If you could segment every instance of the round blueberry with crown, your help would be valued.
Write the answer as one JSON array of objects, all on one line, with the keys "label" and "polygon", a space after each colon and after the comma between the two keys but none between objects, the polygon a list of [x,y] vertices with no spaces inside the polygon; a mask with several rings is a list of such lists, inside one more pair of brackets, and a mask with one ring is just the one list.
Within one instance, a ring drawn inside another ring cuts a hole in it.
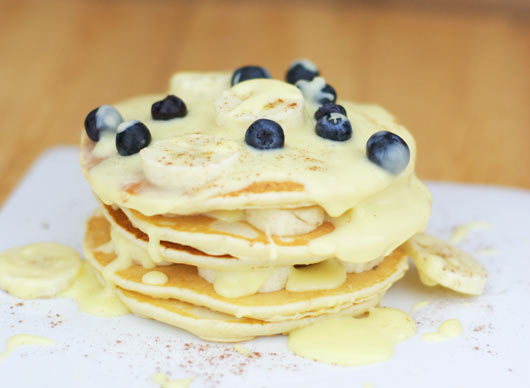
[{"label": "round blueberry with crown", "polygon": [[315,120],[319,121],[322,117],[329,115],[332,113],[338,113],[347,116],[347,114],[345,108],[340,105],[338,105],[334,103],[325,103],[324,105],[320,106],[318,110],[315,112],[314,116]]},{"label": "round blueberry with crown", "polygon": [[245,136],[245,142],[250,146],[257,149],[262,150],[278,149],[283,147],[285,138],[283,129],[277,122],[267,119],[258,119],[251,124],[247,130]]},{"label": "round blueberry with crown", "polygon": [[320,74],[315,64],[307,59],[300,59],[293,62],[290,66],[286,74],[286,82],[293,84],[301,80],[311,81]]},{"label": "round blueberry with crown", "polygon": [[168,95],[167,97],[160,101],[155,102],[152,106],[151,109],[152,118],[155,120],[169,120],[174,118],[178,118],[186,116],[187,112],[187,108],[184,102],[180,98],[173,95]]},{"label": "round blueberry with crown", "polygon": [[336,92],[333,87],[326,83],[326,80],[322,77],[314,77],[311,81],[303,80],[298,81],[296,85],[302,92],[305,98],[311,101],[316,104],[322,105],[328,103],[335,103],[337,96]]},{"label": "round blueberry with crown", "polygon": [[87,116],[84,123],[86,133],[89,138],[90,139],[95,142],[99,141],[101,132],[106,131],[116,131],[119,124],[123,122],[123,119],[120,113],[113,107],[109,105],[103,105],[91,111]]},{"label": "round blueberry with crown", "polygon": [[267,78],[271,78],[270,74],[264,67],[257,66],[247,65],[249,66],[244,66],[237,69],[234,72],[231,79],[231,87],[241,82],[252,79]]},{"label": "round blueberry with crown", "polygon": [[350,122],[346,116],[341,113],[333,112],[320,118],[317,122],[315,130],[318,136],[330,140],[342,142],[348,140],[352,137],[352,127]]},{"label": "round blueberry with crown", "polygon": [[372,135],[367,142],[366,150],[368,159],[389,172],[393,174],[398,174],[405,170],[408,165],[410,158],[410,154],[409,147],[403,139],[394,133],[386,131],[381,131]]},{"label": "round blueberry with crown", "polygon": [[148,146],[151,141],[151,134],[149,130],[142,122],[135,120],[131,120],[122,123],[118,126],[116,138],[116,147],[119,154],[123,156],[129,156],[137,153],[142,149]]}]

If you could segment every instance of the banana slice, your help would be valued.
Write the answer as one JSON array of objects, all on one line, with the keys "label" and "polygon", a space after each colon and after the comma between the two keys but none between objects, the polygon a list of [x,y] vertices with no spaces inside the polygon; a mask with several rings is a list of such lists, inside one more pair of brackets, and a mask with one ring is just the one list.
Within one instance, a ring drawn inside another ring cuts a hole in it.
[{"label": "banana slice", "polygon": [[300,90],[294,86],[278,80],[270,79],[253,79],[236,84],[230,89],[223,92],[215,102],[217,124],[229,126],[237,125],[248,126],[254,121],[261,118],[269,119],[277,122],[284,127],[297,126],[303,122],[303,118],[304,98]]},{"label": "banana slice", "polygon": [[10,249],[0,254],[0,288],[17,297],[27,299],[43,297],[52,297],[70,286],[81,268],[81,259],[75,250],[63,245],[52,243],[37,243]]},{"label": "banana slice", "polygon": [[245,211],[247,221],[256,228],[277,236],[287,236],[307,233],[319,227],[324,222],[325,214],[324,210],[318,206],[288,210],[284,209],[258,209]]},{"label": "banana slice", "polygon": [[140,151],[144,173],[149,181],[158,186],[175,188],[184,191],[203,186],[229,172],[239,155],[240,145],[236,142],[205,134],[187,134],[159,141]]},{"label": "banana slice", "polygon": [[433,286],[439,284],[445,287],[461,293],[473,295],[479,295],[483,293],[487,278],[487,272],[483,266],[468,254],[434,237],[424,234],[419,234],[408,240],[408,250],[418,270],[422,282],[428,286]]},{"label": "banana slice", "polygon": [[230,88],[230,82],[231,74],[218,72],[182,72],[174,75],[170,81],[170,92],[182,98],[188,99],[197,98],[215,95],[216,96],[220,95],[223,91]]},{"label": "banana slice", "polygon": [[373,260],[367,262],[361,263],[345,262],[347,261],[338,260],[341,265],[343,266],[347,273],[360,273],[374,269],[375,267],[381,263],[384,259],[384,257],[380,257]]}]

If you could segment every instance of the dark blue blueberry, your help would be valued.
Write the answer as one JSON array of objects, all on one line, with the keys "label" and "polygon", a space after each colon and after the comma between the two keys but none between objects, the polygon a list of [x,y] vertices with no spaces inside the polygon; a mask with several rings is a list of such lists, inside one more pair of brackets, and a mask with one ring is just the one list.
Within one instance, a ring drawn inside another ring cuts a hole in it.
[{"label": "dark blue blueberry", "polygon": [[322,94],[322,95],[318,101],[320,105],[321,104],[334,103],[336,102],[337,95],[335,90],[331,85],[327,84],[326,84],[324,88],[321,90]]},{"label": "dark blue blueberry", "polygon": [[381,131],[372,135],[367,142],[366,150],[368,159],[389,172],[393,174],[398,174],[405,170],[410,160],[410,152],[408,146],[404,140],[396,134],[386,131]]},{"label": "dark blue blueberry", "polygon": [[106,130],[115,131],[120,123],[122,123],[123,119],[119,112],[114,107],[107,105],[102,105],[89,113],[85,119],[84,126],[88,137],[95,142],[99,141],[101,132]]},{"label": "dark blue blueberry", "polygon": [[296,83],[296,85],[302,92],[302,93],[306,99],[316,104],[322,105],[328,103],[335,103],[337,95],[333,87],[326,83],[326,80],[322,77],[316,77],[310,81],[305,80],[301,80]]},{"label": "dark blue blueberry", "polygon": [[169,120],[174,118],[178,118],[186,116],[187,112],[187,108],[184,102],[179,98],[173,95],[168,95],[165,99],[156,102],[152,105],[151,110],[152,118],[155,120]]},{"label": "dark blue blueberry", "polygon": [[142,122],[135,120],[130,120],[119,125],[116,137],[116,147],[120,155],[127,156],[135,154],[150,144],[151,140],[151,135],[149,130]]},{"label": "dark blue blueberry", "polygon": [[352,127],[350,122],[347,117],[343,114],[334,112],[320,118],[317,122],[316,127],[316,131],[317,135],[323,138],[335,141],[345,141],[350,139],[352,135]]},{"label": "dark blue blueberry", "polygon": [[247,130],[245,136],[245,142],[251,147],[262,150],[266,150],[280,148],[284,147],[284,132],[281,126],[274,121],[266,119],[258,119],[251,124]]},{"label": "dark blue blueberry", "polygon": [[232,76],[231,81],[231,86],[247,80],[261,78],[271,78],[270,74],[265,68],[257,66],[244,66],[235,70]]},{"label": "dark blue blueberry", "polygon": [[319,120],[323,117],[328,115],[332,113],[338,113],[347,116],[346,110],[340,105],[338,105],[334,103],[326,103],[320,107],[315,113],[314,116],[315,120]]},{"label": "dark blue blueberry", "polygon": [[301,59],[292,63],[288,70],[286,74],[286,82],[293,84],[301,80],[305,80],[310,81],[314,78],[320,74],[315,64],[310,61],[306,59]]}]

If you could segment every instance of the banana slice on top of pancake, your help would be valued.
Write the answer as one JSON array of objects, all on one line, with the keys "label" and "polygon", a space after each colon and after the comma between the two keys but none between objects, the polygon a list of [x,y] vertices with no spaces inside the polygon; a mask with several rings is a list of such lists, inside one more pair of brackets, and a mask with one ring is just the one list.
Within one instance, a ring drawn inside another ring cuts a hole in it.
[{"label": "banana slice on top of pancake", "polygon": [[223,72],[181,72],[173,75],[170,81],[170,91],[176,95],[180,96],[186,99],[199,99],[215,95],[219,95],[225,90],[230,88],[230,74]]},{"label": "banana slice on top of pancake", "polygon": [[0,288],[17,297],[27,299],[43,297],[52,297],[70,286],[81,269],[81,260],[77,252],[68,246],[52,243],[36,243],[20,247],[13,248],[0,253]]},{"label": "banana slice on top of pancake", "polygon": [[266,118],[274,121],[286,128],[297,126],[303,122],[304,116],[304,98],[300,90],[294,86],[278,80],[270,79],[251,79],[237,84],[224,92],[215,100],[216,118],[218,125],[246,127],[257,119]]},{"label": "banana slice on top of pancake", "polygon": [[418,270],[422,282],[428,286],[433,286],[439,284],[445,287],[461,293],[473,295],[479,295],[483,293],[487,278],[487,271],[481,264],[468,254],[434,237],[424,234],[418,234],[409,240],[407,244],[409,252]]},{"label": "banana slice on top of pancake", "polygon": [[278,236],[282,236],[297,235],[307,233],[319,227],[325,221],[325,212],[321,207],[317,206],[295,209],[245,209],[246,221],[258,229],[270,234]]},{"label": "banana slice on top of pancake", "polygon": [[184,191],[203,186],[229,172],[239,155],[240,145],[236,142],[211,135],[195,133],[178,136],[158,141],[140,151],[144,173],[149,181],[157,186],[170,187]]}]

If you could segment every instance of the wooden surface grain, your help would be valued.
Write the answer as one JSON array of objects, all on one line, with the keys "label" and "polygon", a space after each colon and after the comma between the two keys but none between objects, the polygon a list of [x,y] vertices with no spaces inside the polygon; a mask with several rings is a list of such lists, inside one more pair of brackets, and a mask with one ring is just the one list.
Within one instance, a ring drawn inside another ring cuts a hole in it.
[{"label": "wooden surface grain", "polygon": [[4,200],[37,156],[51,146],[77,143],[85,115],[94,107],[137,94],[165,91],[169,77],[174,71],[195,69],[202,70],[231,69],[244,64],[258,64],[267,67],[275,77],[282,77],[289,63],[298,57],[307,57],[316,62],[329,82],[337,89],[339,97],[365,102],[377,102],[395,114],[415,135],[419,151],[417,169],[421,178],[530,187],[530,25],[528,17],[513,11],[401,7],[394,4],[376,6],[343,1],[292,1],[288,2],[216,1],[177,2],[173,1],[4,1],[0,2],[0,189],[0,203]]}]

